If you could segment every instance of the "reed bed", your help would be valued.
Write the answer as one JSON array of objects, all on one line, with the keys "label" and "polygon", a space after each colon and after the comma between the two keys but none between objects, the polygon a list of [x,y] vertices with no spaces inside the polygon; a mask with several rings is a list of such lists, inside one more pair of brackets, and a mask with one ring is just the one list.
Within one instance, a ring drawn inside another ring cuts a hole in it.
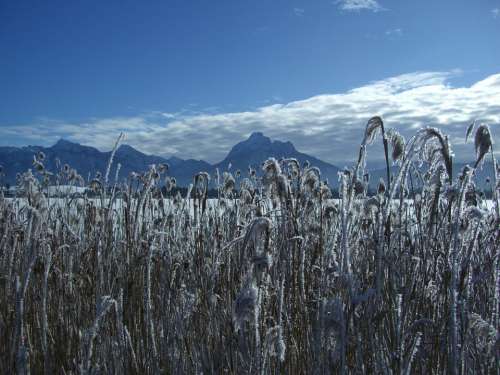
[{"label": "reed bed", "polygon": [[[35,155],[34,169],[18,177],[24,195],[22,205],[0,196],[0,373],[100,374],[496,374],[499,367],[500,210],[498,172],[489,128],[484,125],[467,130],[467,137],[475,133],[476,165],[464,169],[457,180],[452,180],[453,156],[446,136],[433,127],[420,130],[408,142],[376,116],[368,122],[356,165],[339,173],[340,199],[334,202],[319,169],[290,159],[264,161],[261,174],[252,169],[247,176],[234,176],[228,171],[215,175],[197,173],[186,196],[172,194],[173,179],[165,164],[131,175],[125,183],[113,178],[112,159],[105,173],[86,182],[68,165],[51,173],[43,168],[44,155]],[[365,164],[369,144],[381,135],[387,167],[387,181],[380,181],[377,193],[368,197]],[[494,207],[487,210],[482,192],[474,185],[474,173],[486,157],[493,161]],[[78,193],[55,201],[43,193],[54,182],[61,184],[87,184],[94,196]],[[208,205],[208,185],[215,184],[220,197]],[[391,176],[389,159],[399,164],[399,172]]]}]

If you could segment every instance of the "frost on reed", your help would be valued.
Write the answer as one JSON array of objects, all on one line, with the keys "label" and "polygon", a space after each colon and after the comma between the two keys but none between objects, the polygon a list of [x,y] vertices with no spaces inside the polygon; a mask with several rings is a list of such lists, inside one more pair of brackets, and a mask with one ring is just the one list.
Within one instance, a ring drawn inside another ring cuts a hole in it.
[{"label": "frost on reed", "polygon": [[[212,177],[200,171],[184,197],[175,191],[175,176],[169,176],[167,165],[153,165],[121,182],[111,153],[108,168],[89,177],[88,191],[55,199],[45,195],[48,184],[83,184],[83,179],[72,167],[59,164],[56,171],[46,171],[44,154],[34,155],[33,169],[19,176],[18,183],[23,195],[10,200],[0,195],[0,373],[108,374],[112,373],[177,374],[327,374],[496,373],[499,363],[500,234],[498,208],[498,176],[494,174],[494,210],[487,207],[483,193],[475,185],[475,170],[490,156],[497,173],[491,131],[486,125],[468,127],[467,138],[474,136],[477,162],[453,179],[453,154],[446,136],[434,128],[422,129],[407,141],[393,129],[385,129],[381,117],[369,119],[355,167],[340,172],[340,200],[332,200],[330,188],[318,168],[292,159],[268,159],[261,167],[249,166],[248,175],[223,171]],[[400,168],[381,181],[374,196],[368,196],[365,162],[369,146],[379,131],[382,135],[386,162],[390,157]],[[207,199],[210,188],[218,189],[218,200]]]}]

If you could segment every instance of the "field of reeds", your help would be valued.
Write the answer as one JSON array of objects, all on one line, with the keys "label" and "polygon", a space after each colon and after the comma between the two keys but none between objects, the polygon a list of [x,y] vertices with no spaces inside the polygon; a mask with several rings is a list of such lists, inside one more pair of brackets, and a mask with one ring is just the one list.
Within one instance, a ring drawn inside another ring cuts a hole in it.
[{"label": "field of reeds", "polygon": [[[171,194],[173,182],[166,165],[151,166],[148,171],[138,171],[124,182],[113,179],[112,157],[107,170],[86,183],[93,195],[78,193],[53,201],[44,194],[47,183],[85,183],[69,165],[54,171],[45,171],[43,154],[37,155],[33,171],[18,177],[23,198],[0,199],[0,373],[5,374],[257,374],[497,374],[500,360],[499,319],[500,260],[499,177],[489,127],[467,128],[467,137],[474,138],[477,161],[452,180],[453,155],[446,136],[433,127],[420,130],[408,141],[375,117],[368,122],[355,167],[339,174],[340,200],[331,200],[331,189],[322,181],[320,169],[290,159],[265,161],[262,170],[237,178],[227,171],[213,177],[199,172],[186,196]],[[365,165],[370,142],[381,140],[384,146],[388,175],[374,196],[367,196]],[[474,172],[486,158],[493,160],[493,207],[488,208],[474,183]],[[217,187],[219,198],[208,203],[207,196],[209,182]],[[399,172],[391,174],[391,162],[399,163]]]}]

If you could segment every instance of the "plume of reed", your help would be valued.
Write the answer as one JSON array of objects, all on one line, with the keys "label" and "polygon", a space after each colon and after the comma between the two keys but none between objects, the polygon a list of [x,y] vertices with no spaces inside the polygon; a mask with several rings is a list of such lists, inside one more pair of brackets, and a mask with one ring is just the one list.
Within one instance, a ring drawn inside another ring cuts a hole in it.
[{"label": "plume of reed", "polygon": [[206,172],[200,172],[195,175],[193,183],[194,189],[194,223],[195,227],[198,223],[199,209],[201,205],[201,215],[205,214],[206,207],[206,203],[208,195],[208,186],[210,179],[210,175]]},{"label": "plume of reed", "polygon": [[358,165],[365,157],[365,150],[366,145],[371,144],[374,140],[376,136],[379,129],[380,129],[382,137],[386,164],[387,181],[389,188],[390,186],[391,178],[389,162],[388,141],[386,135],[383,121],[380,116],[375,116],[370,118],[366,125],[364,138],[362,143],[362,147],[363,151],[360,150],[360,155],[358,161]]},{"label": "plume of reed", "polygon": [[482,123],[477,129],[475,135],[474,141],[474,145],[476,153],[476,161],[474,165],[474,170],[480,164],[484,157],[492,147],[492,139],[490,131],[488,126]]},{"label": "plume of reed", "polygon": [[[423,152],[427,151],[430,161],[434,162],[434,155],[440,155],[441,159],[444,164],[448,177],[449,184],[451,184],[453,176],[452,171],[452,154],[450,146],[447,137],[442,134],[437,128],[428,127],[421,132],[421,136],[422,150]],[[430,145],[432,140],[437,140],[437,146],[430,148],[427,146]]]},{"label": "plume of reed", "polygon": [[465,139],[465,143],[467,143],[468,139],[472,133],[475,127],[476,123],[475,119],[468,127],[466,133]]},{"label": "plume of reed", "polygon": [[406,141],[405,139],[400,133],[393,129],[389,129],[387,133],[387,137],[390,142],[392,150],[391,156],[394,164],[398,161],[403,157],[404,153],[405,145]]},{"label": "plume of reed", "polygon": [[235,330],[238,331],[242,329],[245,321],[250,321],[255,318],[258,314],[258,303],[259,299],[257,287],[253,283],[249,283],[242,288],[238,295],[234,304],[233,319]]},{"label": "plume of reed", "polygon": [[106,187],[108,184],[108,180],[111,169],[115,154],[122,139],[123,139],[124,135],[123,133],[120,133],[115,143],[110,155],[107,166],[104,180]]},{"label": "plume of reed", "polygon": [[493,188],[493,197],[495,205],[495,214],[497,221],[500,220],[500,199],[498,191],[500,186],[499,178],[497,168],[497,162],[493,150],[493,138],[489,129],[488,125],[482,124],[477,129],[475,135],[474,142],[476,154],[476,161],[474,166],[474,170],[483,161],[484,157],[489,151],[491,155],[492,162],[493,176],[495,181],[495,185]]}]

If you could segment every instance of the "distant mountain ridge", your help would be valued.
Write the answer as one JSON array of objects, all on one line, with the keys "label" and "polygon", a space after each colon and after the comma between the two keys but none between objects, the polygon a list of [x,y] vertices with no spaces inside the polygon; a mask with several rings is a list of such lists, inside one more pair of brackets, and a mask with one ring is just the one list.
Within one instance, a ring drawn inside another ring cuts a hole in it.
[{"label": "distant mountain ridge", "polygon": [[[259,132],[251,134],[249,138],[235,145],[221,162],[212,164],[202,160],[182,159],[176,157],[166,158],[158,156],[145,154],[126,144],[121,145],[116,151],[113,163],[112,177],[113,179],[117,164],[121,164],[119,179],[125,178],[132,172],[146,171],[150,164],[168,163],[170,169],[168,174],[175,177],[179,186],[186,186],[191,183],[195,174],[203,170],[213,175],[218,167],[221,172],[227,170],[230,165],[232,172],[239,170],[245,177],[250,166],[260,171],[261,164],[269,157],[284,158],[295,158],[302,163],[307,161],[321,169],[323,178],[335,183],[339,169],[335,166],[320,160],[312,156],[297,151],[291,142],[273,141]],[[0,164],[3,168],[4,181],[14,185],[16,173],[22,173],[33,167],[33,156],[41,150],[46,156],[44,163],[47,170],[56,171],[56,159],[60,160],[61,164],[67,164],[78,171],[86,180],[93,177],[98,170],[104,174],[112,151],[103,152],[91,146],[87,146],[61,139],[50,147],[33,146],[17,147],[0,147]]]},{"label": "distant mountain ridge", "polygon": [[[323,180],[327,179],[332,187],[338,187],[338,167],[307,154],[298,151],[290,141],[284,142],[277,140],[272,140],[260,132],[254,132],[246,139],[234,145],[223,160],[215,164],[211,164],[203,160],[183,159],[176,157],[167,158],[143,153],[128,145],[124,144],[117,149],[114,159],[110,179],[113,181],[118,163],[121,167],[118,179],[123,180],[132,172],[141,172],[147,170],[150,164],[167,163],[170,168],[168,175],[175,177],[179,186],[186,186],[193,181],[193,175],[204,170],[213,176],[217,168],[221,173],[230,167],[231,172],[241,171],[242,176],[246,176],[250,166],[260,172],[262,163],[269,157],[282,158],[295,158],[302,164],[307,161],[312,165],[320,168]],[[7,182],[14,185],[16,174],[24,172],[33,167],[33,156],[41,150],[46,156],[44,164],[48,171],[57,171],[56,160],[59,159],[62,165],[67,164],[76,170],[86,180],[93,178],[96,172],[105,173],[111,152],[103,152],[91,146],[87,146],[61,139],[50,147],[33,146],[17,147],[0,147],[0,164],[3,168],[4,177],[0,177],[0,182]],[[480,186],[486,186],[486,178],[491,175],[491,163],[485,163],[483,168],[478,170],[476,181]],[[370,187],[376,187],[380,178],[386,179],[386,168],[375,168],[370,171]],[[466,163],[454,163],[454,178],[461,170]],[[391,174],[395,175],[398,167],[391,167]]]},{"label": "distant mountain ridge", "polygon": [[246,174],[248,167],[251,166],[259,170],[262,163],[270,157],[281,158],[295,158],[302,164],[308,161],[312,165],[320,168],[323,179],[328,179],[330,184],[334,185],[337,181],[339,168],[333,165],[301,152],[297,151],[291,142],[273,141],[268,137],[264,136],[262,132],[253,132],[249,138],[233,146],[227,156],[220,162],[215,164],[214,167],[220,170],[226,170],[230,164],[232,170],[240,170],[242,174]]}]

